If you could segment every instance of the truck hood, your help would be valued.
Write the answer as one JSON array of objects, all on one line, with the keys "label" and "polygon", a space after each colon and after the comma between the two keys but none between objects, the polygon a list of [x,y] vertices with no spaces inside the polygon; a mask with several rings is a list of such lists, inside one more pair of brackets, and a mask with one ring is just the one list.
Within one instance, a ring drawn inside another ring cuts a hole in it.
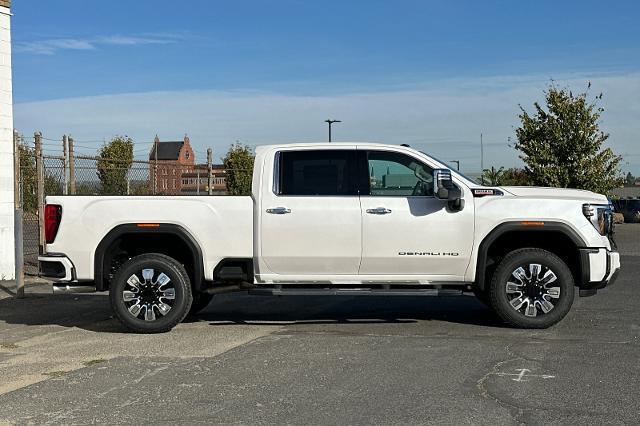
[{"label": "truck hood", "polygon": [[552,199],[577,200],[591,203],[608,204],[608,200],[606,196],[585,190],[547,187],[535,187],[513,186],[500,187],[506,192],[519,197]]}]

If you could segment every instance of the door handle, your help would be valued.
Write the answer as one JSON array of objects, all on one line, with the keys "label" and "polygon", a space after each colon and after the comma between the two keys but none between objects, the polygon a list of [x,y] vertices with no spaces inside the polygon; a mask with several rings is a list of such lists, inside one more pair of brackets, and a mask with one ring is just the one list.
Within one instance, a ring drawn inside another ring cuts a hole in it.
[{"label": "door handle", "polygon": [[285,207],[277,207],[275,208],[270,208],[266,210],[267,213],[274,214],[286,214],[291,213],[291,210]]},{"label": "door handle", "polygon": [[377,208],[371,209],[367,209],[366,212],[370,214],[382,215],[391,213],[393,211],[389,209],[384,207],[379,207]]}]

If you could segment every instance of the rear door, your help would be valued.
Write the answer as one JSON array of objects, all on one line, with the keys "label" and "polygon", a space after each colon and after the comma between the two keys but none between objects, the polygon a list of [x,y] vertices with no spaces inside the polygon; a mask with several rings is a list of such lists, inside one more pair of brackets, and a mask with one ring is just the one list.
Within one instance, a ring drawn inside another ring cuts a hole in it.
[{"label": "rear door", "polygon": [[309,149],[283,150],[276,153],[274,164],[274,180],[272,188],[267,181],[261,190],[260,221],[260,276],[278,274],[277,280],[290,281],[306,281],[321,280],[323,276],[357,275],[361,257],[362,234],[360,205],[357,190],[357,165],[355,147],[336,149]]}]

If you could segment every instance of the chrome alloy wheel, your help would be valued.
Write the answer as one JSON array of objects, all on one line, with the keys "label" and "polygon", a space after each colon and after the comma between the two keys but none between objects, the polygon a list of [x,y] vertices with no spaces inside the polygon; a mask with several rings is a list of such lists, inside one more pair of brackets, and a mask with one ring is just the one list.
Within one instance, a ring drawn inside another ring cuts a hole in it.
[{"label": "chrome alloy wheel", "polygon": [[537,317],[540,309],[541,315],[550,312],[555,306],[560,296],[560,287],[558,286],[556,274],[549,268],[536,263],[520,266],[512,272],[509,280],[506,285],[506,291],[509,302],[513,309],[529,317]]},{"label": "chrome alloy wheel", "polygon": [[124,302],[129,312],[133,317],[147,321],[156,321],[157,315],[165,316],[172,308],[176,295],[175,288],[166,274],[161,272],[156,276],[154,269],[142,269],[140,276],[133,274],[128,278],[122,294]]}]

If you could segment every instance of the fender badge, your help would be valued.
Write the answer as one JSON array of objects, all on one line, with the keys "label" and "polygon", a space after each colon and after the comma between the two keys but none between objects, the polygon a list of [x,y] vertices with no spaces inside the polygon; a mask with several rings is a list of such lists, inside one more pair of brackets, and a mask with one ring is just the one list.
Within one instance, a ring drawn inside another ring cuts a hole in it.
[{"label": "fender badge", "polygon": [[485,189],[475,188],[477,189],[472,189],[472,192],[474,197],[495,196],[500,196],[504,195],[502,191],[495,189]]}]

